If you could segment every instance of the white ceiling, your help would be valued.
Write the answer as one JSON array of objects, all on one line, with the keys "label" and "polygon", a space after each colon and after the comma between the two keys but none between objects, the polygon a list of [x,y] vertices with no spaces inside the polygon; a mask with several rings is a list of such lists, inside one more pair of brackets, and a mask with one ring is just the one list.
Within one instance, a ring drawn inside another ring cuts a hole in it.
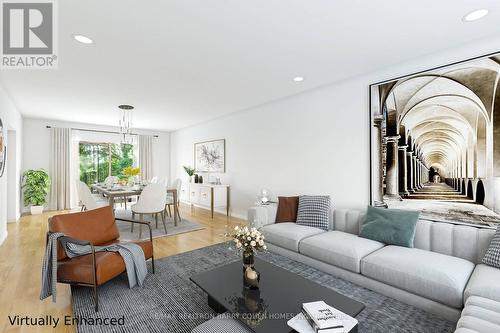
[{"label": "white ceiling", "polygon": [[[202,122],[342,79],[368,72],[477,39],[497,34],[500,17],[500,2],[496,0],[459,1],[455,0],[418,0],[413,1],[389,0],[256,0],[249,1],[183,0],[143,1],[135,0],[59,0],[59,68],[55,70],[2,70],[2,81],[24,116],[110,125],[117,125],[119,115],[117,104],[135,104],[134,123],[136,128],[174,130]],[[488,8],[491,14],[478,22],[464,23],[460,20],[467,12],[479,8]],[[72,39],[71,34],[84,34],[96,40],[94,45],[79,44]],[[300,75],[306,78],[302,83],[294,83],[292,78]]]}]

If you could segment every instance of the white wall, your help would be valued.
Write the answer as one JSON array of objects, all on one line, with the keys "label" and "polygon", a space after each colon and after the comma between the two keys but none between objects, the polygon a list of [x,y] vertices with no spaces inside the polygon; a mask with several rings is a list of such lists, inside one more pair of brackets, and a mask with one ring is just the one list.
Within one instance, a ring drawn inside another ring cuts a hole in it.
[{"label": "white wall", "polygon": [[[7,229],[6,225],[8,221],[13,222],[19,218],[20,214],[19,204],[13,209],[9,209],[10,217],[7,212],[8,198],[13,195],[19,198],[20,188],[20,183],[19,179],[21,167],[21,156],[20,152],[22,147],[20,138],[22,134],[22,125],[23,121],[21,116],[16,107],[1,86],[0,86],[0,117],[6,130],[4,132],[7,136],[7,158],[8,162],[3,177],[0,178],[0,243],[1,245],[7,236]],[[15,144],[9,143],[8,140],[15,133],[16,139]],[[15,151],[10,151],[15,147]]]},{"label": "white wall", "polygon": [[[51,120],[24,118],[24,136],[23,140],[24,144],[23,155],[23,170],[44,168],[43,169],[49,170],[50,166],[51,139],[50,130],[45,126],[77,128],[110,131],[117,131],[118,129],[113,127],[87,124],[64,122]],[[170,165],[169,161],[170,153],[170,133],[165,132],[141,130],[134,130],[134,133],[150,135],[158,135],[158,138],[153,138],[153,174],[161,178],[170,176]],[[106,134],[91,133],[96,138],[101,137],[101,141],[107,141]]]},{"label": "white wall", "polygon": [[247,208],[254,203],[261,188],[268,188],[276,195],[311,194],[330,194],[335,207],[361,208],[369,204],[369,101],[368,88],[370,84],[477,56],[500,51],[500,38],[481,41],[455,49],[421,58],[408,63],[396,65],[389,69],[354,78],[237,113],[202,124],[173,132],[171,136],[171,163],[172,177],[185,177],[181,165],[193,165],[193,143],[202,141],[226,138],[226,173],[221,175],[222,181],[231,184],[232,215],[246,218]]},{"label": "white wall", "polygon": [[7,222],[15,222],[19,219],[21,210],[20,197],[20,182],[21,152],[18,148],[18,143],[21,133],[18,134],[16,130],[7,130],[7,142],[8,146],[7,148],[8,156],[6,169],[7,185]]}]

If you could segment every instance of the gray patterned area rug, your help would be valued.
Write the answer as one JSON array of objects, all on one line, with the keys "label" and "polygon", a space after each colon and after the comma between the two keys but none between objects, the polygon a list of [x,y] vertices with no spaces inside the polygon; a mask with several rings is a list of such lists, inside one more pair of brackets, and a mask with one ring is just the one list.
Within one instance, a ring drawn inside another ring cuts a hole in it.
[{"label": "gray patterned area rug", "polygon": [[[126,274],[123,274],[99,288],[99,299],[100,309],[97,315],[94,311],[91,288],[79,287],[72,287],[72,301],[75,318],[85,318],[88,325],[78,324],[78,332],[158,332],[187,333],[200,324],[216,315],[207,304],[207,295],[189,280],[190,276],[240,259],[240,256],[229,248],[229,243],[224,243],[157,260],[155,264],[157,274],[149,274],[143,288],[128,289]],[[453,332],[455,324],[424,311],[335,277],[288,258],[272,253],[259,254],[262,259],[344,294],[365,304],[366,308],[358,315],[360,333],[372,333],[403,332],[422,333]],[[88,319],[119,318],[124,316],[124,326],[114,326],[92,325]]]},{"label": "gray patterned area rug", "polygon": [[[158,227],[156,227],[156,219],[151,215],[144,215],[143,218],[145,222],[149,222],[151,226],[153,238],[157,238],[195,231],[206,229],[203,225],[189,221],[181,217],[176,226],[175,225],[173,217],[167,216],[165,220],[166,222],[167,233],[165,235],[165,230],[160,216],[158,216]],[[139,239],[139,225],[135,223],[133,233],[131,230],[131,223],[117,220],[117,224],[119,231],[121,240],[135,240]],[[116,209],[115,216],[118,218],[132,219],[132,214],[130,210]],[[149,231],[147,227],[143,225],[141,239],[149,239]],[[135,220],[139,221],[139,216],[135,215]]]}]

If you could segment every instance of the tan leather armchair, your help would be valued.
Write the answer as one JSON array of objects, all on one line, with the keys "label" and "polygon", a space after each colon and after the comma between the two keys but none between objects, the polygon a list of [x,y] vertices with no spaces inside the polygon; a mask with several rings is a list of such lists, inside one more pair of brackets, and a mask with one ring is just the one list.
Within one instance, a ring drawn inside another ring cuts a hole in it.
[{"label": "tan leather armchair", "polygon": [[[57,282],[74,285],[92,287],[94,291],[95,308],[98,312],[98,298],[97,287],[126,271],[125,264],[120,254],[113,252],[95,252],[94,246],[100,246],[120,243],[118,230],[115,217],[111,206],[77,213],[57,215],[49,219],[49,233],[58,232],[64,233],[69,241],[82,245],[90,245],[92,250],[90,254],[68,259],[59,241],[57,253]],[[154,274],[154,263],[152,233],[149,223],[123,219],[118,220],[132,223],[146,225],[149,229],[149,240],[132,241],[142,247],[146,260],[151,259]]]}]

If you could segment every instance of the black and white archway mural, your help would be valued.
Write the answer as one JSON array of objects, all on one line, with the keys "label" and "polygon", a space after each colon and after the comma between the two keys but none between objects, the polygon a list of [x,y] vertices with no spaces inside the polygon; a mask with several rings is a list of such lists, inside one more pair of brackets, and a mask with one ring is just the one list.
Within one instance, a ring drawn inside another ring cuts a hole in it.
[{"label": "black and white archway mural", "polygon": [[427,219],[494,226],[500,222],[500,53],[413,75],[371,86],[371,189],[372,204],[394,208],[422,210],[422,216]]}]

